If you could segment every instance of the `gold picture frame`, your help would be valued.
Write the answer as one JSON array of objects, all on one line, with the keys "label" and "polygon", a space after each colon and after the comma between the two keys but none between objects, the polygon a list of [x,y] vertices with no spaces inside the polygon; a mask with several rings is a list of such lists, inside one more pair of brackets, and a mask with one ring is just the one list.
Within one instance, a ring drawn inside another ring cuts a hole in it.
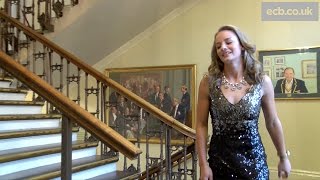
[{"label": "gold picture frame", "polygon": [[[195,128],[195,103],[196,69],[196,64],[187,64],[185,65],[160,66],[120,68],[115,68],[105,69],[105,75],[113,80],[117,82],[139,96],[146,100],[152,104],[154,104],[152,90],[156,88],[157,85],[159,85],[162,92],[164,92],[165,87],[169,87],[169,93],[171,101],[173,102],[174,98],[181,100],[182,96],[181,88],[184,87],[187,89],[187,92],[190,96],[190,100],[189,104],[190,108],[186,113],[185,124],[191,128]],[[107,96],[111,97],[111,94],[114,93],[112,89],[107,91]],[[167,107],[167,111],[163,109],[167,114],[172,113],[172,107],[169,113]],[[152,139],[155,143],[159,142],[159,138],[157,139]],[[142,112],[139,114],[143,117],[145,113]],[[110,118],[107,118],[108,123],[110,126]],[[163,108],[158,107],[161,111]],[[108,101],[112,101],[110,97]],[[141,132],[144,133],[143,129]]]},{"label": "gold picture frame", "polygon": [[[319,74],[320,68],[320,47],[310,47],[308,48],[296,48],[292,49],[270,50],[262,50],[258,51],[258,58],[261,63],[263,67],[263,71],[271,78],[274,88],[275,94],[275,99],[320,99],[320,78]],[[284,70],[287,68],[292,68],[294,71],[294,84],[291,91],[285,91],[285,77]],[[298,89],[301,87],[302,90]]]}]

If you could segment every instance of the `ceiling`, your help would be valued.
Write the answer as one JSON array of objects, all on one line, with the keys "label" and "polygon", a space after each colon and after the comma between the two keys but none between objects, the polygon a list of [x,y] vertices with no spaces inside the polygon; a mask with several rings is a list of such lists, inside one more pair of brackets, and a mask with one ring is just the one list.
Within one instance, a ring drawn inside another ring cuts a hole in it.
[{"label": "ceiling", "polygon": [[[90,65],[94,64],[101,60],[105,57],[119,48],[133,38],[180,6],[194,0],[92,0],[84,2],[81,0],[77,11],[76,7],[74,7],[68,13],[75,17],[77,16],[76,20],[70,21],[68,25],[60,31],[50,38],[55,42],[80,58]],[[82,12],[79,16],[81,10]]]}]

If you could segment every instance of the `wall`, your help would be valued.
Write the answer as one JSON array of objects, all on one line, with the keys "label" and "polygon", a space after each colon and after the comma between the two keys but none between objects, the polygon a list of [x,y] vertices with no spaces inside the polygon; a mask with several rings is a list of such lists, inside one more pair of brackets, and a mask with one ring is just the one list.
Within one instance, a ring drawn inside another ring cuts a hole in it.
[{"label": "wall", "polygon": [[[319,21],[312,22],[286,21],[275,22],[261,21],[261,4],[262,0],[226,0],[222,1],[214,0],[202,0],[181,11],[176,12],[179,16],[158,24],[158,30],[154,27],[139,35],[139,38],[129,42],[113,54],[105,58],[96,65],[97,68],[104,67],[112,68],[115,67],[131,67],[188,64],[197,64],[197,87],[204,72],[205,73],[210,62],[210,51],[212,44],[213,36],[219,26],[226,24],[232,24],[241,28],[257,46],[257,50],[263,50],[292,48],[310,46],[319,46],[318,31],[320,27]],[[320,106],[319,100],[276,100],[277,111],[282,122],[286,139],[287,148],[291,151],[291,161],[293,169],[292,175],[292,179],[310,179],[320,177],[320,144],[316,141],[320,134],[319,128]],[[268,157],[268,162],[271,169],[276,169],[277,165],[277,160],[276,153],[268,134],[265,129],[263,116],[260,117],[260,130],[266,149]]]}]

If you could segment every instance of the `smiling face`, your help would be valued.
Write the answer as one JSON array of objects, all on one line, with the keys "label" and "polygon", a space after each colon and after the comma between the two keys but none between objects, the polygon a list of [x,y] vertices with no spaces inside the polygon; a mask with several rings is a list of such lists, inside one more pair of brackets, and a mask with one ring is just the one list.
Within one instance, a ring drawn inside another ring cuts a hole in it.
[{"label": "smiling face", "polygon": [[293,69],[288,68],[288,70],[287,68],[284,72],[284,76],[287,81],[288,82],[292,81],[292,80],[294,77],[294,73]]},{"label": "smiling face", "polygon": [[224,64],[232,61],[235,60],[241,60],[241,54],[242,48],[239,41],[238,37],[231,31],[227,30],[226,30],[219,32],[216,36],[215,41],[216,51],[218,56]]}]

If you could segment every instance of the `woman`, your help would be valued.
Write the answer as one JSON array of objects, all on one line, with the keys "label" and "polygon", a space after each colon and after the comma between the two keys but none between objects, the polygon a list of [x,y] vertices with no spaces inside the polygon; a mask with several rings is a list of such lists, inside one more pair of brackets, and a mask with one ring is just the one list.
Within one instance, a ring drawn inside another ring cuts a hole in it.
[{"label": "woman", "polygon": [[[230,179],[255,179],[260,180],[269,179],[269,172],[266,160],[266,155],[258,130],[258,121],[260,109],[262,107],[265,119],[267,129],[271,137],[279,156],[278,173],[279,177],[288,177],[291,169],[291,165],[286,151],[282,127],[276,112],[274,98],[273,86],[271,80],[268,76],[262,74],[262,70],[259,62],[254,57],[255,47],[248,43],[243,33],[237,28],[233,26],[222,26],[216,34],[211,54],[212,62],[208,69],[209,74],[203,77],[200,83],[198,95],[196,135],[200,169],[200,180],[211,179],[221,179],[225,180]],[[206,159],[206,148],[208,125],[208,116],[209,112],[212,120],[212,134],[209,151],[209,160]]]}]

